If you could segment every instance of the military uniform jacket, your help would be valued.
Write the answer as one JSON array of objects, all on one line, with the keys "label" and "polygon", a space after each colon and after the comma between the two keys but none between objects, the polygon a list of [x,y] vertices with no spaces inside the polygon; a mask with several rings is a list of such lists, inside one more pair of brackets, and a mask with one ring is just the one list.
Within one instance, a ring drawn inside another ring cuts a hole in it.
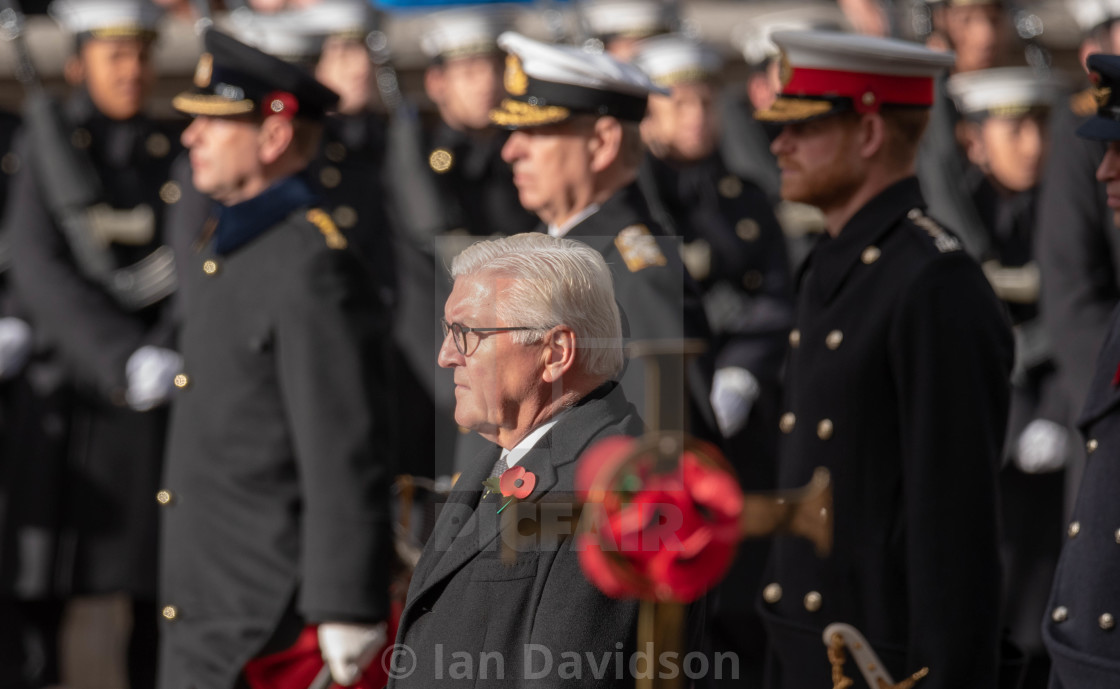
[{"label": "military uniform jacket", "polygon": [[[582,654],[594,653],[595,663],[601,663],[603,654],[629,651],[635,647],[638,601],[611,600],[584,578],[571,538],[527,547],[508,566],[500,560],[499,516],[496,513],[501,503],[493,496],[482,501],[482,481],[488,476],[501,451],[496,445],[479,454],[462,474],[441,511],[412,578],[397,637],[412,653],[405,656],[412,672],[388,685],[396,688],[449,686],[528,686],[526,673],[543,669],[545,650],[541,650],[524,663],[529,643],[546,650],[551,657],[551,671],[530,684],[543,687],[633,687],[633,680],[617,679],[613,664],[597,679]],[[598,439],[619,434],[638,436],[645,430],[634,406],[629,403],[618,385],[610,382],[590,394],[560,417],[557,422],[517,464],[536,475],[537,485],[526,501],[572,498],[577,458]],[[583,657],[582,678],[565,679],[559,673],[562,652],[572,651]],[[467,653],[471,658],[472,676],[451,672],[456,653]],[[492,661],[481,676],[480,653],[500,653],[504,661],[500,675]]]},{"label": "military uniform jacket", "polygon": [[[760,607],[771,641],[774,687],[789,689],[828,685],[830,670],[821,631],[832,622],[846,622],[861,630],[897,682],[926,666],[930,674],[920,682],[927,689],[995,686],[999,650],[1000,568],[998,547],[996,477],[1007,416],[1012,343],[1005,315],[981,271],[955,238],[927,217],[916,179],[910,178],[890,186],[856,213],[836,238],[824,237],[814,250],[799,281],[797,325],[791,333],[779,475],[779,487],[804,486],[818,465],[830,469],[834,491],[834,544],[830,556],[818,558],[809,542],[791,537],[775,538]],[[845,674],[864,683],[850,660]]]},{"label": "military uniform jacket", "polygon": [[[85,277],[49,205],[40,164],[25,140],[16,145],[18,170],[11,187],[5,223],[12,246],[12,278],[17,314],[29,321],[36,336],[36,354],[16,384],[23,386],[11,435],[13,458],[12,497],[5,522],[7,546],[36,544],[3,558],[5,587],[13,577],[19,595],[29,597],[125,591],[149,600],[156,592],[156,519],[154,502],[165,439],[166,409],[136,412],[125,406],[126,362],[141,345],[172,346],[173,326],[166,299],[137,310],[121,305],[104,286]],[[126,268],[162,249],[165,213],[178,199],[178,189],[168,185],[171,164],[178,147],[178,132],[141,115],[126,121],[112,120],[99,112],[83,89],[68,101],[64,110],[69,143],[87,153],[102,191],[91,228],[99,235],[115,268]]]},{"label": "military uniform jacket", "polygon": [[1120,481],[1120,467],[1117,451],[1120,446],[1120,384],[1116,375],[1120,367],[1120,320],[1114,318],[1100,355],[1087,400],[1078,424],[1086,440],[1088,458],[1053,583],[1049,608],[1043,623],[1043,638],[1052,661],[1051,689],[1102,689],[1116,686],[1120,673],[1120,646],[1117,642],[1115,628],[1120,602],[1120,502],[1115,497]]},{"label": "military uniform jacket", "polygon": [[1077,110],[1069,107],[1055,108],[1050,129],[1051,145],[1040,193],[1035,253],[1041,274],[1040,306],[1042,319],[1050,335],[1060,377],[1064,380],[1069,398],[1078,410],[1090,387],[1098,354],[1108,330],[1111,312],[1120,300],[1120,233],[1114,225],[1104,187],[1094,176],[1104,155],[1106,143],[1077,137],[1075,131],[1088,116],[1094,114],[1096,105],[1090,94],[1082,92],[1089,100],[1088,105]]},{"label": "military uniform jacket", "polygon": [[[687,273],[680,259],[679,240],[669,236],[652,220],[647,202],[636,184],[632,184],[613,195],[593,214],[571,228],[565,236],[585,242],[602,254],[614,277],[615,297],[620,308],[625,341],[656,340],[679,340],[686,337],[710,340],[710,332],[696,284]],[[712,415],[709,399],[712,371],[710,358],[695,362],[689,372],[691,432],[706,439],[716,440],[720,437]],[[644,372],[641,366],[628,365],[622,383],[630,399],[645,411]]]},{"label": "military uniform jacket", "polygon": [[762,189],[730,172],[718,152],[694,164],[679,166],[646,155],[646,169],[658,192],[652,203],[663,207],[682,242],[680,250],[685,266],[700,288],[704,310],[713,335],[712,345],[716,369],[732,366],[745,368],[761,380],[777,381],[785,349],[786,337],[792,324],[792,280],[782,231]]},{"label": "military uniform jacket", "polygon": [[159,686],[163,689],[231,689],[240,670],[292,616],[304,621],[376,621],[386,617],[389,547],[388,487],[394,470],[379,441],[385,430],[384,354],[386,314],[373,295],[362,265],[324,211],[306,205],[313,197],[305,184],[291,177],[252,200],[222,209],[214,240],[204,249],[181,257],[183,319],[180,343],[185,362],[173,411],[162,501],[161,601],[164,606]]}]

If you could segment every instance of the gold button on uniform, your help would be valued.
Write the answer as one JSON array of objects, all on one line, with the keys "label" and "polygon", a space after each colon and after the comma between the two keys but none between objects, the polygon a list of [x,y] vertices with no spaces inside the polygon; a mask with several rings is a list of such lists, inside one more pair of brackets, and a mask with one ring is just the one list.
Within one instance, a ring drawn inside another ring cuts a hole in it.
[{"label": "gold button on uniform", "polygon": [[445,173],[450,170],[454,162],[453,156],[451,152],[442,148],[433,150],[429,157],[429,164],[432,170],[440,174]]},{"label": "gold button on uniform", "polygon": [[157,494],[156,498],[158,503],[162,505],[167,505],[171,503],[173,497],[171,492],[167,490],[160,490]]},{"label": "gold button on uniform", "polygon": [[844,336],[841,330],[833,330],[826,335],[825,344],[831,350],[836,350],[841,345]]},{"label": "gold button on uniform", "polygon": [[815,591],[811,591],[806,594],[803,601],[805,609],[810,612],[815,612],[821,609],[822,603],[822,597],[820,593]]},{"label": "gold button on uniform", "polygon": [[1099,442],[1095,439],[1091,439],[1087,441],[1086,446],[1087,453],[1091,454],[1097,450],[1099,446]]},{"label": "gold button on uniform", "polygon": [[177,619],[179,612],[176,606],[172,605],[164,606],[161,612],[164,619],[171,621]]},{"label": "gold button on uniform", "polygon": [[1051,618],[1055,623],[1060,623],[1066,621],[1068,618],[1068,609],[1064,606],[1058,606],[1052,611]]},{"label": "gold button on uniform", "polygon": [[189,385],[190,381],[189,377],[185,374],[180,373],[174,377],[173,382],[176,387],[181,389],[185,388]]},{"label": "gold button on uniform", "polygon": [[358,218],[358,213],[354,208],[348,205],[341,205],[335,209],[331,215],[335,222],[340,228],[347,229],[353,228],[357,224]]},{"label": "gold button on uniform", "polygon": [[1077,520],[1069,524],[1068,531],[1068,537],[1072,538],[1076,537],[1080,531],[1080,524]]},{"label": "gold button on uniform", "polygon": [[756,270],[750,270],[745,273],[741,282],[746,290],[753,291],[762,287],[764,280],[762,273]]},{"label": "gold button on uniform", "polygon": [[345,159],[347,151],[345,145],[339,142],[331,142],[326,145],[324,152],[327,159],[333,162],[337,163],[341,162]]},{"label": "gold button on uniform", "polygon": [[791,412],[787,412],[780,417],[779,427],[782,432],[788,434],[794,429],[796,421],[795,415]]},{"label": "gold button on uniform", "polygon": [[795,328],[789,332],[789,343],[792,348],[798,348],[801,338],[801,334],[800,330]]},{"label": "gold button on uniform", "polygon": [[21,166],[21,162],[19,157],[15,153],[9,152],[4,155],[0,160],[0,171],[7,175],[13,175],[17,173]]},{"label": "gold button on uniform", "polygon": [[213,275],[217,273],[218,269],[218,265],[216,261],[212,260],[206,260],[203,264],[203,272],[208,275]]},{"label": "gold button on uniform", "polygon": [[1117,529],[1114,535],[1115,536],[1115,540],[1117,544],[1120,544],[1120,529]]},{"label": "gold button on uniform", "polygon": [[758,222],[749,218],[743,218],[738,221],[735,227],[736,233],[741,240],[748,242],[752,242],[757,240],[760,235],[760,227]]},{"label": "gold button on uniform", "polygon": [[767,585],[763,591],[763,598],[766,603],[773,604],[779,602],[782,596],[782,587],[776,582]]},{"label": "gold button on uniform", "polygon": [[834,428],[833,427],[833,423],[828,419],[823,419],[818,423],[817,432],[819,438],[823,440],[827,440],[832,437]]},{"label": "gold button on uniform", "polygon": [[719,193],[726,198],[736,198],[741,194],[742,188],[742,183],[736,176],[729,175],[722,178],[718,184]]},{"label": "gold button on uniform", "polygon": [[145,142],[145,147],[148,153],[156,158],[161,158],[166,156],[170,151],[170,141],[164,134],[156,132],[150,135]]},{"label": "gold button on uniform", "polygon": [[1099,625],[1102,630],[1108,631],[1114,628],[1115,622],[1113,615],[1109,613],[1104,613],[1098,618]]},{"label": "gold button on uniform", "polygon": [[861,260],[864,264],[869,265],[877,261],[881,255],[881,250],[875,246],[868,246],[863,251],[861,255]]},{"label": "gold button on uniform", "polygon": [[163,183],[159,191],[159,198],[166,204],[171,205],[177,203],[181,198],[181,189],[178,183],[171,181]]},{"label": "gold button on uniform", "polygon": [[342,176],[340,171],[338,168],[331,166],[326,166],[320,172],[320,182],[327,188],[336,188],[341,182]]}]

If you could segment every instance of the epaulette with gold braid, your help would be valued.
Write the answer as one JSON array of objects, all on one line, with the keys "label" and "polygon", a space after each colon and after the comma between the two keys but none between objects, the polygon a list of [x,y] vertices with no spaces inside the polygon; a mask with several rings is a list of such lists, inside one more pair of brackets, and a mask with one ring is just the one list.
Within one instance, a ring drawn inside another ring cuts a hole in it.
[{"label": "epaulette with gold braid", "polygon": [[317,227],[324,237],[328,247],[332,249],[345,249],[348,243],[345,237],[339,230],[328,213],[321,209],[317,208],[313,208],[307,212],[306,218]]},{"label": "epaulette with gold braid", "polygon": [[1097,102],[1092,88],[1088,88],[1073,94],[1070,98],[1070,107],[1073,113],[1080,117],[1085,117],[1093,115],[1097,110]]}]

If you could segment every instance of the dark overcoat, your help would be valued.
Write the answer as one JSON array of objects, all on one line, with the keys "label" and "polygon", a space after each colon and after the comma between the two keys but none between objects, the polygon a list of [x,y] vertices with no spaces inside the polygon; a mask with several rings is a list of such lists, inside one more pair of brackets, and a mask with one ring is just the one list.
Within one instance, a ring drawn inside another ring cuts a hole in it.
[{"label": "dark overcoat", "polygon": [[[633,680],[617,679],[613,664],[599,679],[584,659],[581,679],[561,679],[559,666],[563,652],[593,653],[599,665],[603,654],[629,653],[635,645],[638,602],[609,599],[584,578],[571,538],[521,551],[513,565],[502,564],[500,553],[498,502],[492,497],[480,502],[482,486],[501,450],[496,445],[480,454],[464,471],[443,507],[434,531],[414,572],[396,640],[408,648],[399,658],[401,674],[388,687],[479,686],[527,686],[526,673],[543,671],[546,653],[552,660],[551,671],[532,682],[533,686],[633,686]],[[644,424],[617,384],[608,383],[565,412],[518,464],[537,476],[536,486],[528,500],[572,497],[577,457],[597,440],[617,434],[636,436],[642,434]],[[469,678],[451,667],[465,652],[474,670]],[[503,660],[500,677],[496,660],[480,666],[482,653],[498,653]]]},{"label": "dark overcoat", "polygon": [[301,623],[329,621],[373,622],[386,618],[390,551],[388,489],[395,467],[383,448],[388,398],[384,390],[387,316],[372,290],[362,262],[345,248],[345,240],[323,210],[306,206],[312,195],[305,185],[291,177],[252,200],[222,210],[213,241],[181,258],[183,321],[180,342],[185,364],[172,417],[163,492],[160,590],[163,609],[159,686],[163,689],[231,689],[244,664],[267,647],[282,630],[299,630]]},{"label": "dark overcoat", "polygon": [[[819,558],[810,542],[785,535],[775,539],[759,605],[772,644],[770,687],[788,689],[828,685],[831,675],[821,632],[831,622],[846,622],[861,630],[897,682],[926,666],[925,689],[996,686],[1000,633],[1000,575],[996,478],[1007,416],[1013,345],[1006,316],[977,264],[960,248],[960,242],[927,216],[916,179],[910,177],[887,188],[854,214],[835,239],[822,238],[800,276],[797,321],[791,336],[779,466],[779,487],[804,486],[818,465],[830,469],[834,491],[834,543],[830,556]],[[849,662],[846,673],[864,686],[858,670]]]},{"label": "dark overcoat", "polygon": [[1120,503],[1116,499],[1116,488],[1120,483],[1120,464],[1117,453],[1120,448],[1120,387],[1117,376],[1120,369],[1120,322],[1114,316],[1111,329],[1103,345],[1087,399],[1078,424],[1086,440],[1087,462],[1074,509],[1066,528],[1066,537],[1053,583],[1048,610],[1043,620],[1042,634],[1052,661],[1050,689],[1102,689],[1116,686],[1120,673],[1120,646],[1116,639],[1116,619],[1120,605]]},{"label": "dark overcoat", "polygon": [[[144,307],[123,306],[104,286],[86,277],[74,255],[45,192],[48,183],[37,157],[44,152],[17,143],[20,168],[12,183],[5,222],[10,239],[16,314],[28,320],[35,334],[36,355],[14,385],[20,387],[9,436],[12,496],[8,508],[4,580],[21,598],[124,591],[149,599],[155,595],[156,527],[155,496],[166,430],[166,408],[137,413],[125,405],[126,361],[143,345],[172,346],[173,330],[166,298]],[[141,115],[121,122],[100,114],[85,90],[77,92],[65,107],[66,137],[90,160],[102,191],[96,215],[103,219],[105,251],[115,268],[129,268],[163,247],[165,212],[179,200],[181,190],[169,180],[171,164],[179,148],[177,130]],[[117,232],[126,224],[132,231]]]}]

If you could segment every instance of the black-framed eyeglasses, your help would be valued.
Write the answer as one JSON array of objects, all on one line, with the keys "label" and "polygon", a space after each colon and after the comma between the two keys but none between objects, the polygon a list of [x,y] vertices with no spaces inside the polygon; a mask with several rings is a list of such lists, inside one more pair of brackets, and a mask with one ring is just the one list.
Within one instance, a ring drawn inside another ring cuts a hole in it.
[{"label": "black-framed eyeglasses", "polygon": [[449,332],[453,333],[453,341],[459,353],[466,356],[468,348],[466,338],[467,334],[472,332],[477,333],[492,333],[510,331],[523,331],[542,330],[538,327],[515,326],[503,327],[469,327],[459,323],[449,323],[441,317],[440,321],[444,338],[445,340]]}]

